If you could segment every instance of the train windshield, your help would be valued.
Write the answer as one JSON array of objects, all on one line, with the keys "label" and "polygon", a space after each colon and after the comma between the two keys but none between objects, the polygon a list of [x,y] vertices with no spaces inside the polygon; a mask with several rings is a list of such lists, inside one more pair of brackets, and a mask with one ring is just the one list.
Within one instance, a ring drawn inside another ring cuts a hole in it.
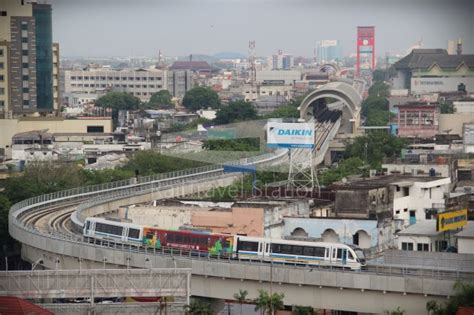
[{"label": "train windshield", "polygon": [[355,253],[359,259],[364,260],[365,258],[363,251],[360,249],[354,249]]}]

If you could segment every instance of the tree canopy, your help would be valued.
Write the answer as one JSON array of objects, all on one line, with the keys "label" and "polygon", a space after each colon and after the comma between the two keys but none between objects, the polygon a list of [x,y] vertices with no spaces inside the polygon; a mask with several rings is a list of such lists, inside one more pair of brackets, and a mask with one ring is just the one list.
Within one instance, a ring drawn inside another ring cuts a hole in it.
[{"label": "tree canopy", "polygon": [[169,109],[174,108],[174,106],[171,93],[167,90],[161,90],[161,91],[154,93],[150,98],[148,102],[145,106],[148,109]]},{"label": "tree canopy", "polygon": [[187,91],[184,97],[182,102],[184,107],[191,111],[196,111],[200,109],[204,109],[209,108],[216,109],[220,107],[220,101],[217,93],[208,87],[197,86],[191,89],[192,90]]},{"label": "tree canopy", "polygon": [[376,131],[371,131],[366,135],[355,138],[352,143],[347,144],[346,148],[345,155],[349,157],[357,157],[364,161],[367,159],[367,163],[373,168],[380,169],[384,157],[398,157],[402,149],[406,147],[406,142],[405,140],[389,134],[385,131]]},{"label": "tree canopy", "polygon": [[435,315],[455,315],[459,307],[474,307],[474,283],[466,283],[459,281],[454,284],[454,288],[455,294],[449,300],[443,304],[439,303],[434,300],[427,302],[426,308],[430,314]]},{"label": "tree canopy", "polygon": [[96,106],[106,108],[112,108],[112,117],[115,124],[118,119],[118,114],[119,110],[135,110],[140,108],[141,104],[140,99],[128,93],[122,92],[111,92],[99,98],[95,102]]},{"label": "tree canopy", "polygon": [[227,124],[240,121],[251,120],[258,118],[257,112],[252,103],[242,100],[239,100],[231,102],[226,106],[222,107],[217,111],[215,120],[213,121],[217,124]]}]

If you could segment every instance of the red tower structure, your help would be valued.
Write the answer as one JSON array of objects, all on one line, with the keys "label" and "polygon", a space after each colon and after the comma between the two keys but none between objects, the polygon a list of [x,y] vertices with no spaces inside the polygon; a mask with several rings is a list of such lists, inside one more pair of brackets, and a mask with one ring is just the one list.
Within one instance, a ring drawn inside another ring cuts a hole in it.
[{"label": "red tower structure", "polygon": [[356,72],[357,76],[360,76],[360,68],[361,54],[366,55],[371,55],[371,70],[375,69],[375,26],[357,26],[357,49]]}]

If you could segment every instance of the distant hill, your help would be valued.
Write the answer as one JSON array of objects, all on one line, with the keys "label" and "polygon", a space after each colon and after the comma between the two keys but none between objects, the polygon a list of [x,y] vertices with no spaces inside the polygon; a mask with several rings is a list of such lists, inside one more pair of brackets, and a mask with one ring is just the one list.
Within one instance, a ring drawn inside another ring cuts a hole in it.
[{"label": "distant hill", "polygon": [[214,58],[219,59],[246,59],[247,57],[246,55],[239,52],[236,52],[229,51],[225,52],[220,52],[213,55]]}]

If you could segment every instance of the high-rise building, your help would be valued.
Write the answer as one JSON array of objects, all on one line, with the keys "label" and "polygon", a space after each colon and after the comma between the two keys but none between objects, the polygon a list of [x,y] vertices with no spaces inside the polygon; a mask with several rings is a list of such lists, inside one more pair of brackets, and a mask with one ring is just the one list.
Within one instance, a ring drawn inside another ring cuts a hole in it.
[{"label": "high-rise building", "polygon": [[7,116],[27,114],[38,112],[52,112],[55,108],[55,98],[53,88],[53,59],[52,26],[52,10],[50,4],[37,3],[36,1],[16,0],[1,0],[0,6],[0,104],[3,108],[3,114]]},{"label": "high-rise building", "polygon": [[294,56],[292,55],[287,54],[283,54],[282,50],[278,50],[278,54],[272,56],[272,69],[275,70],[279,70],[284,69],[282,70],[287,70],[291,69],[294,65]]},{"label": "high-rise building", "polygon": [[335,61],[342,59],[342,46],[341,46],[339,41],[337,40],[323,40],[317,42],[317,49],[316,54],[318,63],[321,63],[319,64]]}]

